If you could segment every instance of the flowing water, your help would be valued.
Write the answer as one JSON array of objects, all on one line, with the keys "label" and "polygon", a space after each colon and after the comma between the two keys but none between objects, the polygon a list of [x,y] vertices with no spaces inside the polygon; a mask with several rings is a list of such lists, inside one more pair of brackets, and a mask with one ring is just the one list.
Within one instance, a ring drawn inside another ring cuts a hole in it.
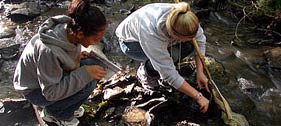
[{"label": "flowing water", "polygon": [[[219,84],[220,89],[229,102],[234,112],[238,112],[246,116],[251,125],[280,125],[281,116],[277,114],[281,111],[281,106],[280,72],[276,71],[275,77],[272,77],[270,72],[267,72],[257,68],[254,63],[262,54],[266,50],[272,47],[258,47],[250,45],[244,44],[237,46],[232,42],[237,41],[234,36],[235,28],[237,23],[224,23],[216,20],[216,14],[211,14],[209,22],[206,25],[205,29],[208,41],[207,51],[207,55],[214,57],[218,62],[222,63],[225,68],[227,75],[229,78],[229,83]],[[247,41],[253,38],[259,38],[258,34],[253,31],[250,31],[242,27],[240,33],[242,34],[240,38],[242,43]]]},{"label": "flowing water", "polygon": [[[281,111],[281,76],[280,70],[276,71],[260,69],[254,63],[257,59],[261,57],[263,52],[274,47],[264,46],[256,46],[245,44],[248,40],[260,38],[263,35],[247,29],[245,25],[240,25],[237,34],[239,38],[235,37],[236,21],[227,18],[219,13],[211,12],[208,18],[202,20],[202,25],[205,31],[207,38],[207,55],[213,57],[224,66],[228,80],[227,83],[217,83],[219,88],[230,104],[233,111],[245,115],[250,124],[254,126],[277,126],[281,124],[281,115],[279,114]],[[125,18],[127,13],[134,7],[136,8],[147,3],[151,3],[151,1],[142,2],[144,1],[127,2],[123,3],[124,1],[115,1],[105,6],[100,6],[107,16],[109,23],[108,31],[105,36],[104,40],[106,53],[114,62],[123,65],[131,64],[130,69],[134,69],[136,65],[129,62],[128,58],[123,55],[118,47],[116,36],[114,36],[114,31],[118,24]],[[43,14],[32,21],[21,25],[14,24],[16,35],[15,37],[10,37],[11,45],[20,44],[20,51],[22,50],[28,40],[38,29],[38,25],[48,17],[54,15],[66,13],[64,8],[53,8],[48,12]],[[13,90],[12,79],[13,74],[18,57],[7,60],[0,59],[0,65],[1,69],[0,76],[0,98],[18,98],[22,96]],[[1,21],[0,30],[7,26],[8,19],[1,15]],[[1,49],[4,42],[0,41]]]}]

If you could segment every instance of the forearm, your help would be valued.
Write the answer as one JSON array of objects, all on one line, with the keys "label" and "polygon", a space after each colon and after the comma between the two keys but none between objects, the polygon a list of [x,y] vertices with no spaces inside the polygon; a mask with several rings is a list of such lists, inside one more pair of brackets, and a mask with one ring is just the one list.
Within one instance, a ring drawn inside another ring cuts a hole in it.
[{"label": "forearm", "polygon": [[196,61],[197,74],[203,74],[203,73],[204,69],[203,71],[204,67],[202,61],[201,61],[199,56],[197,54],[195,59]]},{"label": "forearm", "polygon": [[202,62],[199,57],[200,56],[196,56],[197,73],[197,82],[200,89],[202,88],[206,88],[207,91],[209,91],[208,86],[208,78],[205,76],[204,71],[204,66]]},{"label": "forearm", "polygon": [[178,90],[187,95],[193,98],[196,97],[199,92],[188,83],[189,82],[184,81],[181,87],[179,88],[178,89]]},{"label": "forearm", "polygon": [[208,110],[209,102],[209,100],[207,99],[199,92],[191,86],[185,81],[184,82],[182,85],[178,90],[191,97],[200,105],[200,111],[204,113]]}]

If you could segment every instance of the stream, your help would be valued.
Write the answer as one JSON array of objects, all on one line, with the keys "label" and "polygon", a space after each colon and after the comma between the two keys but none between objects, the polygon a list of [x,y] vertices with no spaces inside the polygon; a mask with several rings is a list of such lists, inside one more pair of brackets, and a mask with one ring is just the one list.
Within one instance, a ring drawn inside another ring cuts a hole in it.
[{"label": "stream", "polygon": [[[210,12],[207,17],[201,20],[201,24],[205,32],[207,39],[207,50],[206,55],[214,58],[225,67],[225,74],[224,76],[226,81],[218,81],[217,84],[223,95],[229,103],[233,111],[244,115],[251,126],[279,126],[281,123],[281,95],[281,70],[263,68],[256,64],[257,60],[262,56],[263,52],[275,48],[271,46],[258,46],[246,43],[254,39],[262,39],[262,34],[251,30],[247,28],[247,24],[242,24],[236,29],[237,25],[237,21],[234,21],[225,14],[218,12]],[[9,37],[1,38],[0,43],[0,98],[21,98],[22,96],[14,91],[12,84],[13,73],[21,52],[28,41],[37,30],[39,25],[46,19],[51,16],[65,13],[67,2],[56,3],[58,5],[46,11],[31,21],[23,23],[13,23],[5,16],[3,11],[0,11],[0,34],[7,29],[12,29],[14,34]],[[105,53],[113,62],[135,69],[137,68],[137,63],[133,62],[123,55],[119,49],[116,36],[114,35],[115,29],[122,20],[133,10],[145,4],[155,2],[155,0],[149,1],[117,1],[113,0],[104,2],[100,6],[106,15],[109,21],[108,30],[103,40]],[[235,33],[237,29],[237,33],[235,37]],[[163,3],[163,0],[158,1]]]}]

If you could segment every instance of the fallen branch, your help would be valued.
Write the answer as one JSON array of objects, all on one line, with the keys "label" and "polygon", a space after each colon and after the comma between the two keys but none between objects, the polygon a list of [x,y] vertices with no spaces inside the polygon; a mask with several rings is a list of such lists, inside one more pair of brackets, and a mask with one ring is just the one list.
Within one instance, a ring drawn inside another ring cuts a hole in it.
[{"label": "fallen branch", "polygon": [[245,6],[243,9],[244,16],[240,19],[236,25],[235,32],[235,36],[241,43],[241,41],[238,36],[237,34],[238,30],[238,28],[241,22],[247,17],[248,17],[248,15],[254,12],[256,11],[249,12],[248,14],[247,14],[245,10],[246,8]]}]

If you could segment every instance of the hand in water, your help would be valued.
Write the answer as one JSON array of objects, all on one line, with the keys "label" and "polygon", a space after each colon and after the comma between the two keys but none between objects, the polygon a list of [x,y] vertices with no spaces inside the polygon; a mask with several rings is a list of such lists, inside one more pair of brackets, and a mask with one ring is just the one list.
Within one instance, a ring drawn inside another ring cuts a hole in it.
[{"label": "hand in water", "polygon": [[209,92],[210,92],[208,86],[208,81],[209,81],[207,77],[206,77],[204,73],[198,73],[197,76],[197,81],[199,89],[205,89]]},{"label": "hand in water", "polygon": [[209,100],[204,97],[205,96],[199,96],[201,97],[197,99],[197,102],[200,106],[200,111],[203,113],[207,112],[209,105]]}]

